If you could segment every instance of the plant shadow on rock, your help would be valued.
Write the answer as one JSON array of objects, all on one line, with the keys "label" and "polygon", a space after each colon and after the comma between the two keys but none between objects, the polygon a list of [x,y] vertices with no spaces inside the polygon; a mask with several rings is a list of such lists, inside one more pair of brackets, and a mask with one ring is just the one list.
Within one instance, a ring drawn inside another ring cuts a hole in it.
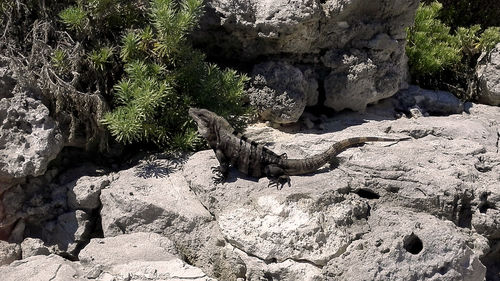
[{"label": "plant shadow on rock", "polygon": [[[149,178],[162,178],[166,177],[173,172],[178,171],[186,161],[186,157],[171,157],[159,155],[151,155],[145,160],[141,160],[137,166],[135,172],[136,176],[146,179]],[[159,161],[159,159],[168,159],[168,161]]]}]

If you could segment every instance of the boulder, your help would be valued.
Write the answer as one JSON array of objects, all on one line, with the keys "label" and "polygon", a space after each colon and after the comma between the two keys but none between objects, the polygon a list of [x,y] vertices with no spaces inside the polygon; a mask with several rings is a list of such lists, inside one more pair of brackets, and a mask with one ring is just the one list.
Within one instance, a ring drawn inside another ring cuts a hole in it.
[{"label": "boulder", "polygon": [[[306,79],[300,69],[283,62],[269,62],[255,65],[252,73],[253,77],[251,87],[248,92],[251,104],[255,107],[263,120],[268,120],[277,123],[290,123],[298,121],[304,110],[309,100],[317,99],[317,93],[311,93],[308,91],[311,87]],[[308,93],[313,97],[307,97]]]},{"label": "boulder", "polygon": [[76,281],[83,281],[88,279],[84,277],[84,270],[78,262],[72,262],[53,254],[52,255],[46,256],[39,255],[30,257],[29,258],[14,262],[8,266],[0,266],[0,276],[2,276],[2,280],[8,281],[31,280],[42,280],[65,281],[75,280]]},{"label": "boulder", "polygon": [[[479,259],[483,253],[475,251],[475,247],[466,231],[459,229],[450,221],[445,222],[431,215],[413,212],[396,208],[387,208],[373,209],[367,223],[372,226],[369,232],[348,246],[343,254],[330,260],[327,266],[323,268],[326,276],[333,280],[466,280],[471,281],[484,279],[486,272],[486,268]],[[482,243],[487,244],[486,239]]]},{"label": "boulder", "polygon": [[117,180],[111,182],[109,186],[101,191],[100,199],[102,203],[101,215],[103,232],[105,237],[111,237],[124,234],[139,232],[157,233],[167,237],[173,241],[181,253],[193,264],[212,276],[218,275],[222,280],[231,280],[245,275],[241,268],[241,261],[237,258],[233,258],[234,254],[224,249],[224,239],[213,217],[205,208],[190,189],[180,170],[172,168],[172,161],[167,159],[158,159],[145,163],[141,163],[131,168],[121,171],[116,175]]},{"label": "boulder", "polygon": [[126,234],[113,237],[101,238],[93,238],[87,246],[79,253],[78,258],[83,265],[99,265],[104,269],[108,269],[115,265],[126,264],[132,261],[155,261],[170,260],[176,257],[180,257],[178,252],[173,242],[167,238],[155,233],[138,232],[136,233]]},{"label": "boulder", "polygon": [[21,248],[18,244],[5,242],[0,240],[0,266],[9,264],[16,260],[21,259]]},{"label": "boulder", "polygon": [[41,239],[33,238],[27,238],[21,243],[22,255],[22,259],[25,259],[32,256],[41,255],[50,255],[51,251],[44,243]]},{"label": "boulder", "polygon": [[[9,98],[4,98],[0,99],[0,182],[8,182],[20,178],[24,178],[28,176],[39,176],[44,174],[47,168],[48,163],[56,157],[63,146],[63,140],[54,120],[49,115],[49,110],[40,101],[30,97],[29,93],[24,92]],[[3,187],[0,192],[4,191]]]},{"label": "boulder", "polygon": [[464,109],[464,105],[459,99],[449,92],[443,91],[422,89],[416,85],[412,85],[407,89],[401,90],[394,96],[395,106],[396,109],[404,112],[411,112],[412,109],[418,108],[423,115],[435,115],[439,116],[444,115],[458,114],[462,113]]},{"label": "boulder", "polygon": [[98,208],[100,205],[99,197],[102,189],[107,186],[108,186],[110,182],[107,176],[99,177],[84,176],[73,181],[67,185],[68,191],[67,195],[69,207],[75,210],[85,210],[90,211],[90,210]]},{"label": "boulder", "polygon": [[112,237],[92,239],[90,243],[80,252],[79,257],[81,264],[90,270],[87,276],[100,280],[111,277],[121,280],[132,277],[136,280],[193,280],[204,281],[215,280],[206,276],[204,272],[198,268],[189,265],[182,261],[173,242],[167,238],[155,233],[149,233],[139,232]]},{"label": "boulder", "polygon": [[42,239],[49,245],[55,245],[58,253],[64,254],[72,256],[76,256],[83,245],[85,245],[90,240],[90,236],[94,226],[89,215],[83,211],[79,210],[61,214],[55,221],[50,221],[46,223],[42,230]]},{"label": "boulder", "polygon": [[216,280],[206,276],[204,272],[198,268],[187,264],[177,256],[177,250],[170,240],[157,234],[149,233],[136,233],[101,239],[93,239],[80,253],[80,261],[73,262],[53,254],[48,256],[40,255],[33,256],[14,262],[7,266],[0,266],[0,275],[4,281],[33,280],[57,280],[61,281],[76,280],[145,280],[158,281],[167,280],[171,281],[178,280],[190,280],[205,281]]},{"label": "boulder", "polygon": [[[0,63],[0,85],[5,84],[0,93],[0,239],[8,239],[17,219],[14,215],[22,205],[11,203],[4,198],[10,196],[8,190],[13,188],[17,189],[12,194],[21,195],[13,200],[17,202],[24,199],[21,192],[17,190],[20,184],[24,183],[27,177],[36,177],[44,174],[50,161],[57,157],[63,146],[63,138],[55,121],[50,117],[48,108],[39,100],[34,98],[35,94],[24,90],[13,92],[15,81],[8,68],[3,68]],[[3,91],[11,91],[7,93]]]},{"label": "boulder", "polygon": [[483,53],[479,59],[476,68],[476,75],[478,82],[478,100],[480,103],[497,106],[500,105],[500,42],[491,51],[487,53]]}]

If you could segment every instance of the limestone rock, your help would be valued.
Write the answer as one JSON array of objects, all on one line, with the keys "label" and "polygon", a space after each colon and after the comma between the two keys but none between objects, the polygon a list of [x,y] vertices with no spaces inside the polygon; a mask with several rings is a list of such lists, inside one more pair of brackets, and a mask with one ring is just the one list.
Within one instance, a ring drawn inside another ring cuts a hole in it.
[{"label": "limestone rock", "polygon": [[5,242],[0,240],[0,266],[9,264],[16,260],[20,259],[21,257],[21,248],[18,244]]},{"label": "limestone rock", "polygon": [[39,101],[32,98],[26,93],[21,93],[9,98],[0,99],[0,182],[4,182],[19,178],[23,178],[27,176],[40,176],[46,171],[47,165],[51,160],[55,158],[63,146],[63,141],[55,122],[49,115],[49,110]]},{"label": "limestone rock", "polygon": [[[252,196],[250,202],[243,202],[227,208],[219,215],[218,222],[226,239],[231,243],[243,251],[266,261],[272,260],[283,262],[289,259],[294,260],[306,260],[315,265],[321,266],[326,264],[329,260],[343,252],[345,248],[357,237],[369,229],[365,223],[369,210],[368,203],[333,193],[312,193],[304,191],[281,196],[277,194],[256,196]],[[331,205],[322,205],[328,201]]]},{"label": "limestone rock", "polygon": [[67,185],[68,191],[68,205],[73,209],[91,210],[99,207],[100,203],[99,198],[101,190],[109,184],[109,180],[106,176],[102,177],[95,177],[83,176]]},{"label": "limestone rock", "polygon": [[311,92],[309,85],[300,69],[283,62],[268,62],[254,66],[252,86],[249,90],[249,97],[252,105],[256,107],[262,119],[271,121],[277,123],[289,123],[296,122],[302,114],[309,100],[313,100],[315,94],[312,92],[313,97],[306,96]]},{"label": "limestone rock", "polygon": [[65,213],[59,216],[56,221],[51,221],[47,223],[42,231],[42,239],[47,242],[48,245],[56,245],[59,252],[65,253],[73,256],[77,255],[82,245],[86,244],[89,240],[93,225],[88,214],[80,210],[76,210],[76,211]]},{"label": "limestone rock", "polygon": [[0,266],[0,276],[2,276],[2,280],[8,281],[31,280],[42,280],[65,281],[75,280],[76,281],[83,281],[88,279],[83,277],[84,273],[83,269],[79,263],[69,261],[59,256],[53,254],[49,256],[43,256],[39,255],[30,257],[29,258],[14,262],[8,266]]},{"label": "limestone rock", "polygon": [[444,91],[440,91],[426,90],[412,84],[408,89],[402,90],[394,97],[396,101],[395,107],[399,110],[407,112],[412,108],[417,107],[421,109],[423,113],[427,113],[430,115],[442,115],[459,114],[463,112],[464,106],[460,100],[451,93]]},{"label": "limestone rock", "polygon": [[480,103],[492,105],[500,105],[500,43],[495,46],[496,47],[487,54],[483,53],[479,59],[476,69],[476,76],[478,80],[478,99]]},{"label": "limestone rock", "polygon": [[171,281],[180,280],[190,280],[205,281],[216,280],[206,276],[204,272],[198,268],[187,264],[178,258],[176,248],[170,240],[157,234],[149,233],[135,233],[137,234],[122,235],[115,237],[100,239],[93,239],[87,247],[81,251],[80,256],[81,262],[72,262],[54,254],[47,256],[37,255],[12,263],[8,266],[0,266],[0,275],[4,281],[33,280],[57,280],[61,281],[74,280],[87,280],[91,279],[100,280],[145,280],[158,281],[167,280]]},{"label": "limestone rock", "polygon": [[145,165],[138,165],[129,169],[121,171],[117,174],[118,179],[112,182],[109,187],[102,190],[100,198],[102,203],[101,213],[104,236],[108,237],[137,232],[152,232],[161,234],[174,241],[178,248],[193,264],[212,276],[216,273],[228,280],[243,276],[240,267],[241,261],[237,258],[232,259],[233,253],[223,251],[223,246],[220,242],[223,238],[212,215],[205,208],[191,191],[181,172],[174,169],[169,169],[172,163],[166,159],[159,159]]},{"label": "limestone rock", "polygon": [[[157,177],[149,176],[142,177],[142,167],[134,167],[118,173],[118,179],[110,183],[109,187],[101,191],[102,210],[101,211],[103,232],[106,237],[127,233],[144,231],[162,233],[171,225],[190,233],[198,224],[211,221],[212,217],[189,190],[187,184],[183,178],[174,173],[165,172]],[[156,168],[160,169],[169,165],[167,160],[158,160]],[[187,204],[191,208],[184,208]]]},{"label": "limestone rock", "polygon": [[381,115],[375,107],[362,114],[346,112],[324,123],[325,130],[321,134],[284,132],[261,126],[250,127],[246,135],[270,146],[278,154],[287,153],[288,158],[303,158],[325,151],[334,141],[356,136],[412,136],[412,140],[395,143],[369,143],[363,146],[350,148],[338,155],[339,163],[337,168],[330,170],[325,166],[313,174],[291,177],[291,186],[278,191],[268,187],[268,178],[255,179],[244,175],[231,168],[226,183],[217,185],[212,182],[211,167],[219,165],[212,150],[202,151],[191,156],[184,166],[184,174],[190,186],[206,208],[215,216],[228,247],[233,247],[246,266],[246,279],[253,280],[274,276],[285,279],[289,276],[301,280],[403,280],[411,279],[483,280],[486,274],[494,275],[498,266],[496,250],[488,246],[498,239],[498,194],[500,161],[497,154],[498,124],[499,108],[474,104],[469,110],[470,114],[391,119],[390,115]]},{"label": "limestone rock", "polygon": [[[304,74],[311,73],[313,78],[309,84],[314,88],[314,82],[318,83],[318,92],[325,94],[325,105],[339,111],[346,108],[362,111],[367,105],[388,97],[407,86],[407,65],[405,55],[405,27],[411,26],[419,1],[415,0],[361,1],[361,0],[294,1],[282,0],[271,1],[265,0],[209,0],[207,4],[207,11],[201,21],[200,30],[194,34],[194,42],[212,55],[220,59],[241,62],[250,64],[264,61],[280,61],[299,67]],[[280,82],[281,86],[274,85],[269,88],[285,88],[291,77]],[[270,100],[273,96],[273,92],[262,91]],[[316,105],[315,99],[308,100],[308,105]]]},{"label": "limestone rock", "polygon": [[203,281],[215,280],[206,276],[204,272],[198,268],[188,265],[179,258],[177,250],[172,241],[158,234],[152,233],[140,233],[127,234],[99,239],[92,239],[90,243],[80,252],[79,258],[83,266],[91,269],[86,277],[94,277],[99,280],[105,280],[105,278],[115,278],[115,280],[126,280],[127,277],[133,280],[183,280],[185,279]]},{"label": "limestone rock", "polygon": [[470,280],[484,280],[486,269],[479,259],[481,253],[474,253],[467,234],[461,231],[452,222],[444,222],[432,216],[393,208],[389,210],[380,208],[372,211],[368,222],[372,227],[368,233],[348,246],[343,254],[329,261],[328,265],[323,269],[327,276],[334,280]]},{"label": "limestone rock", "polygon": [[93,238],[90,242],[79,254],[79,260],[84,265],[100,265],[103,269],[110,268],[115,265],[126,264],[132,261],[157,261],[168,260],[180,256],[173,242],[167,238],[155,233],[137,232],[138,233],[126,234],[117,236],[104,238]]},{"label": "limestone rock", "polygon": [[25,259],[32,256],[41,255],[48,255],[51,253],[50,249],[46,246],[45,246],[43,241],[39,239],[35,238],[26,238],[21,244],[22,254],[22,258]]},{"label": "limestone rock", "polygon": [[[351,43],[369,39],[385,29],[389,31],[388,35],[398,40],[405,39],[404,27],[412,24],[413,16],[419,2],[410,0],[376,2],[328,0],[323,2],[313,1],[291,1],[280,0],[271,2],[263,0],[241,1],[212,0],[207,3],[208,7],[207,12],[201,23],[201,31],[195,34],[196,41],[214,49],[217,47],[219,51],[213,53],[228,57],[243,59],[252,59],[264,55],[273,55],[282,53],[297,54],[319,53],[322,48],[334,47],[341,48]],[[387,48],[387,40],[376,39],[368,44],[374,49],[380,49]],[[383,23],[376,21],[382,18],[387,20]],[[384,54],[388,55],[393,50],[387,50]]]},{"label": "limestone rock", "polygon": [[[361,51],[353,50],[347,52],[339,51],[329,51],[323,56],[322,61],[332,69],[330,73],[325,79],[324,86],[326,97],[324,105],[338,111],[348,108],[357,111],[364,111],[367,105],[375,102],[381,99],[389,97],[396,93],[400,87],[404,84],[404,77],[399,73],[404,73],[404,67],[392,65],[389,69],[386,64],[382,70],[378,59],[367,54]],[[394,39],[396,45],[392,49],[394,50],[401,47],[395,47],[399,44]],[[384,37],[389,37],[386,33]]]}]

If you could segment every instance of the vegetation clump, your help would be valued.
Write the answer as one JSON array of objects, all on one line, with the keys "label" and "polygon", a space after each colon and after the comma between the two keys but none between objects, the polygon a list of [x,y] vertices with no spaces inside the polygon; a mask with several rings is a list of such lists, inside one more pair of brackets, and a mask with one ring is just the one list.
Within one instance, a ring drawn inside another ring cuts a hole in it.
[{"label": "vegetation clump", "polygon": [[474,78],[474,71],[478,58],[482,52],[489,52],[500,40],[500,27],[490,27],[483,29],[478,24],[467,27],[458,27],[454,30],[439,19],[443,6],[439,2],[435,1],[428,4],[421,4],[416,14],[414,26],[407,29],[407,43],[406,50],[409,60],[409,67],[413,82],[427,88],[438,88],[448,90],[463,100],[473,100],[476,93]]},{"label": "vegetation clump", "polygon": [[242,101],[244,83],[247,78],[230,69],[222,70],[216,65],[205,62],[205,57],[200,51],[193,49],[187,40],[187,35],[197,24],[202,12],[202,0],[186,0],[177,5],[177,1],[166,0],[156,0],[151,2],[150,23],[143,28],[129,31],[123,36],[120,56],[125,66],[125,75],[114,87],[115,100],[117,107],[111,112],[105,115],[103,121],[118,140],[125,143],[142,142],[149,142],[175,149],[189,149],[196,145],[196,130],[187,114],[188,107],[192,105],[213,109],[226,117],[240,116],[245,112]]},{"label": "vegetation clump", "polygon": [[195,29],[203,12],[203,0],[102,0],[26,1],[0,0],[0,31],[0,59],[7,59],[19,77],[25,77],[30,87],[40,89],[53,117],[60,122],[63,130],[67,132],[68,143],[79,147],[94,142],[101,150],[107,147],[106,131],[124,144],[136,143],[147,144],[151,143],[163,149],[172,150],[191,150],[199,145],[194,124],[187,114],[189,106],[205,107],[220,114],[241,128],[244,124],[241,117],[249,110],[244,105],[243,88],[247,77],[231,69],[222,69],[217,65],[206,62],[204,53],[193,48],[189,40],[189,33]]}]

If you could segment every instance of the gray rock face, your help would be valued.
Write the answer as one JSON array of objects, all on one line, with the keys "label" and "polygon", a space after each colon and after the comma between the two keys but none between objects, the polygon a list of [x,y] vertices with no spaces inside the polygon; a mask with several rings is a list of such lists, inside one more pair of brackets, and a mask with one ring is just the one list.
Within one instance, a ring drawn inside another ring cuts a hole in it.
[{"label": "gray rock face", "polygon": [[93,239],[87,247],[81,251],[79,262],[72,262],[53,254],[48,256],[38,255],[29,257],[12,263],[8,266],[0,266],[0,275],[4,281],[34,280],[57,280],[61,281],[76,280],[140,280],[163,281],[188,280],[205,281],[216,280],[206,276],[203,271],[182,261],[177,255],[177,250],[170,240],[157,234],[151,233],[137,233],[102,239]]},{"label": "gray rock face", "polygon": [[[268,178],[253,179],[231,169],[225,184],[213,184],[211,167],[219,165],[212,150],[202,151],[178,160],[156,159],[141,162],[135,166],[109,175],[95,174],[96,169],[82,170],[78,173],[68,172],[47,183],[38,184],[51,192],[43,195],[62,206],[60,211],[53,211],[56,205],[29,211],[38,200],[31,198],[22,211],[35,215],[47,211],[52,221],[41,225],[43,240],[64,241],[68,248],[65,252],[49,249],[76,258],[79,248],[78,262],[71,262],[52,256],[34,256],[0,267],[0,274],[6,280],[29,280],[29,275],[64,280],[175,280],[176,276],[198,280],[309,280],[486,280],[496,280],[500,271],[500,210],[499,107],[472,104],[467,113],[415,118],[394,118],[393,104],[403,100],[384,101],[362,113],[344,112],[322,122],[322,132],[311,128],[304,132],[283,132],[258,124],[247,129],[246,136],[259,142],[272,144],[270,148],[278,154],[286,152],[289,158],[304,158],[324,151],[336,141],[354,136],[411,136],[411,140],[394,143],[373,143],[351,148],[338,155],[338,167],[325,166],[313,174],[291,177],[291,186],[278,190],[268,187]],[[97,222],[96,218],[86,218],[84,210],[72,210],[69,193],[78,190],[79,195],[99,188],[101,206],[88,214],[100,212],[104,238],[92,239],[88,245],[88,222]],[[37,216],[22,217],[26,222],[25,234],[36,234],[32,220]],[[13,193],[3,199],[18,206]],[[412,96],[408,100],[416,102],[429,100]],[[24,189],[26,196],[33,187],[26,185]],[[25,239],[21,247],[26,249],[29,240]],[[43,247],[35,240],[33,248]],[[8,191],[24,190],[19,187]]]},{"label": "gray rock face", "polygon": [[9,264],[16,260],[20,259],[21,257],[21,247],[18,245],[14,243],[10,243],[3,241],[0,240],[0,266]]},{"label": "gray rock face", "polygon": [[404,111],[410,111],[414,108],[418,108],[423,114],[434,115],[443,115],[458,114],[462,113],[464,109],[464,105],[459,99],[449,92],[441,91],[426,90],[412,84],[408,89],[401,90],[395,97],[396,105],[395,107],[399,110]]},{"label": "gray rock face", "polygon": [[140,260],[145,261],[156,261],[169,260],[178,256],[178,252],[173,242],[167,238],[155,233],[136,232],[138,233],[126,234],[113,237],[92,239],[88,245],[81,251],[78,257],[82,264],[86,265],[89,264],[102,266],[104,268],[109,268],[115,265],[126,264],[127,262]]},{"label": "gray rock face", "polygon": [[73,209],[90,210],[98,208],[100,205],[99,197],[100,195],[101,189],[109,185],[109,180],[106,176],[102,177],[92,177],[84,176],[72,182],[67,186],[68,190],[68,194],[67,194],[69,206]]},{"label": "gray rock face", "polygon": [[[305,91],[312,88],[306,80],[301,70],[286,63],[280,62],[266,62],[268,63],[259,64],[255,66],[252,74],[253,76],[252,86],[249,90],[249,96],[251,103],[258,111],[263,120],[269,120],[278,123],[290,123],[298,121],[303,111],[309,100],[317,99],[317,92]],[[311,97],[307,96],[309,93]]]},{"label": "gray rock face", "polygon": [[109,187],[102,190],[100,198],[102,203],[101,215],[103,232],[105,237],[109,237],[136,232],[152,232],[162,234],[175,242],[179,249],[193,264],[212,276],[216,274],[223,280],[229,280],[237,276],[243,277],[245,273],[241,273],[241,262],[232,252],[224,250],[224,240],[213,217],[199,201],[189,188],[188,184],[180,172],[167,169],[172,165],[169,160],[159,159],[145,165],[141,164],[135,167],[122,171],[117,174],[118,179],[112,182]]},{"label": "gray rock face", "polygon": [[[218,0],[207,1],[208,10],[200,25],[201,29],[194,37],[195,41],[210,54],[235,61],[266,64],[281,61],[300,69],[307,77],[308,84],[313,86],[314,92],[324,93],[324,105],[339,111],[346,108],[361,111],[365,109],[366,105],[395,94],[399,89],[406,87],[407,73],[404,51],[405,41],[405,28],[413,23],[413,19],[419,0],[389,0],[368,2],[359,0],[295,1],[240,0],[236,1]],[[295,76],[268,84],[268,87],[279,92],[292,81],[302,80],[298,72],[289,70],[288,73]],[[295,108],[300,109],[303,102],[303,97],[314,96],[309,94],[311,88],[296,87],[297,94],[293,95]],[[268,95],[267,100],[272,100],[275,95],[273,91],[263,91],[260,95]],[[307,97],[309,106],[315,106],[318,99]],[[277,117],[273,122],[290,122]]]},{"label": "gray rock face", "polygon": [[62,137],[58,131],[56,124],[49,115],[49,111],[41,102],[30,97],[25,93],[21,93],[9,98],[4,98],[0,100],[0,182],[7,182],[17,178],[23,178],[27,176],[38,176],[43,175],[47,167],[48,162],[55,158],[63,146],[63,142]]},{"label": "gray rock face", "polygon": [[493,105],[500,105],[500,42],[496,47],[487,54],[483,54],[478,60],[478,64],[476,70],[476,76],[478,80],[478,98],[479,102],[486,104]]},{"label": "gray rock face", "polygon": [[81,248],[80,248],[84,243],[90,239],[90,233],[93,227],[88,214],[80,210],[66,213],[59,216],[56,221],[47,222],[42,231],[42,239],[50,245],[54,245],[57,246],[57,252],[72,255],[76,255]]},{"label": "gray rock face", "polygon": [[[328,277],[337,280],[413,280],[422,278],[426,280],[484,280],[486,269],[479,259],[481,253],[474,252],[474,245],[466,231],[459,230],[452,222],[444,222],[430,215],[413,212],[396,208],[378,208],[372,211],[368,222],[372,227],[368,233],[348,246],[341,256],[331,259],[327,266],[323,269]],[[400,262],[395,264],[396,259]]]},{"label": "gray rock face", "polygon": [[[12,216],[22,205],[23,196],[14,196],[14,203],[4,197],[10,197],[6,192],[24,181],[27,176],[40,176],[45,173],[49,162],[55,158],[63,147],[63,140],[55,121],[49,115],[49,110],[40,101],[33,98],[26,92],[12,92],[16,81],[10,75],[9,69],[0,67],[0,79],[6,88],[2,88],[0,95],[0,239],[7,239],[10,235],[15,222],[17,218]],[[17,195],[22,192],[16,190],[9,193]]]},{"label": "gray rock face", "polygon": [[79,263],[69,261],[57,255],[43,256],[38,255],[14,262],[8,266],[0,266],[0,274],[3,280],[8,281],[31,280],[42,280],[65,281],[75,280],[82,281],[87,279],[82,277],[85,275],[83,269]]},{"label": "gray rock face", "polygon": [[[190,186],[207,208],[215,215],[224,238],[246,264],[246,277],[250,280],[274,276],[289,280],[484,280],[485,276],[497,274],[498,262],[498,249],[487,246],[497,239],[499,224],[497,208],[500,167],[497,155],[498,119],[500,112],[498,108],[475,105],[470,110],[470,114],[365,122],[364,120],[381,120],[376,108],[364,115],[346,113],[325,124],[325,132],[321,136],[310,134],[290,134],[260,127],[251,128],[247,136],[258,136],[261,142],[273,140],[275,144],[273,148],[277,154],[286,152],[289,158],[299,158],[325,151],[334,141],[350,137],[375,135],[412,136],[413,140],[390,145],[380,143],[368,144],[360,148],[352,148],[339,155],[340,164],[338,168],[330,171],[325,167],[313,175],[292,177],[292,187],[278,191],[267,187],[269,181],[263,177],[257,181],[232,170],[226,184],[214,185],[209,180],[212,175],[210,167],[218,164],[212,151],[201,152],[192,156],[184,167],[184,174]],[[344,129],[345,124],[363,124]]]},{"label": "gray rock face", "polygon": [[139,232],[137,233],[122,235],[100,239],[92,239],[90,243],[80,252],[79,257],[81,264],[90,270],[87,275],[87,279],[91,277],[100,280],[108,280],[105,278],[115,278],[115,280],[127,280],[127,277],[133,280],[193,280],[204,281],[215,280],[208,277],[198,268],[188,265],[182,261],[173,242],[167,238],[155,233],[143,233]]},{"label": "gray rock face", "polygon": [[[381,58],[377,58],[375,54],[372,55],[358,50],[350,50],[348,51],[328,51],[322,59],[323,63],[332,69],[329,75],[325,78],[324,83],[326,98],[324,105],[339,111],[347,108],[357,111],[363,111],[369,103],[373,103],[381,99],[389,97],[396,93],[399,89],[406,86],[405,81],[406,77],[403,75],[405,71],[403,50],[398,50],[400,59],[399,65],[387,66]],[[399,49],[404,49],[404,44],[390,38],[386,33],[371,40],[389,40],[394,41],[394,46],[391,48],[394,52]]]},{"label": "gray rock face", "polygon": [[21,244],[22,254],[22,258],[25,259],[32,256],[41,255],[48,255],[52,252],[51,251],[48,247],[44,245],[44,243],[41,239],[33,238],[26,238]]},{"label": "gray rock face", "polygon": [[[369,212],[369,205],[364,202],[338,194],[325,192],[320,193],[303,192],[299,195],[295,193],[280,196],[276,194],[264,194],[257,196],[242,206],[238,204],[226,207],[219,217],[218,221],[224,235],[229,242],[245,252],[253,255],[263,260],[275,260],[280,263],[289,260],[306,260],[318,266],[323,266],[331,259],[337,256],[357,237],[368,231],[368,227],[365,223]],[[325,201],[332,202],[330,206],[323,205]]]}]

